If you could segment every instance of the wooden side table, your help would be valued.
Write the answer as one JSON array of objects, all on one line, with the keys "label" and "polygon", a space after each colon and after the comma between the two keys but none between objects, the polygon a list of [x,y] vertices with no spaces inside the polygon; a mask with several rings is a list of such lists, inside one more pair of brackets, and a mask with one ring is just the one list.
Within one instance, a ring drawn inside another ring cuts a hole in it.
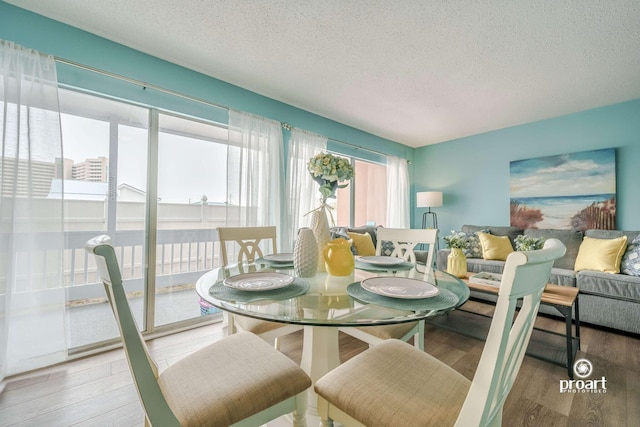
[{"label": "wooden side table", "polygon": [[[548,284],[542,294],[541,305],[548,305],[554,307],[565,319],[565,334],[560,334],[550,331],[536,328],[535,330],[545,334],[550,334],[564,337],[566,344],[566,350],[557,351],[545,341],[543,337],[533,336],[526,353],[531,356],[567,367],[568,376],[573,380],[573,365],[577,351],[580,349],[579,291],[577,287],[570,287],[553,284]],[[449,320],[445,315],[427,322],[435,326],[439,326],[477,338],[486,339],[491,318],[481,314],[468,311],[459,307],[458,311],[489,319],[484,325],[476,323],[473,327],[469,327],[468,322],[465,326],[462,319],[456,319],[448,326]],[[462,279],[469,287],[473,291],[489,294],[498,295],[498,288],[493,286],[469,282],[468,276]],[[449,317],[455,316],[455,311],[450,313]],[[573,311],[575,322],[571,320]],[[575,323],[575,336],[572,330]]]}]

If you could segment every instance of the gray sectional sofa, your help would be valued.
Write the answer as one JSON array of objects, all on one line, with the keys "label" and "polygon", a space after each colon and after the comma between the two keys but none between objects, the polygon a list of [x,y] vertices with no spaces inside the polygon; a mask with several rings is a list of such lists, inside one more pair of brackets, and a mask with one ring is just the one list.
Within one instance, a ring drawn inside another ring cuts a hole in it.
[{"label": "gray sectional sofa", "polygon": [[[587,270],[575,272],[574,267],[579,248],[584,236],[600,239],[611,239],[626,235],[630,244],[640,231],[600,230],[587,230],[583,233],[575,230],[524,229],[505,227],[464,225],[461,230],[469,235],[486,229],[491,235],[508,236],[515,248],[515,238],[521,234],[547,239],[556,238],[562,241],[567,249],[565,256],[555,262],[550,282],[566,286],[577,286],[580,290],[580,320],[590,324],[602,326],[640,335],[640,276],[607,273]],[[505,261],[486,260],[479,258],[467,258],[468,271],[501,273]],[[446,270],[448,249],[443,249],[437,253],[437,269]],[[472,298],[496,301],[491,295],[472,292]],[[559,315],[552,307],[541,306],[540,311],[548,314]]]}]

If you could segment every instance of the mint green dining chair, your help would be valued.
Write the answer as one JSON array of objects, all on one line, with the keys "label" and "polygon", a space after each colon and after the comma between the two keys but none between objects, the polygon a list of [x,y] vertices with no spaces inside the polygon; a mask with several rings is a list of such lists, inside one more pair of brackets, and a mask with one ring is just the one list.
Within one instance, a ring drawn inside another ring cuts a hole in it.
[{"label": "mint green dining chair", "polygon": [[86,251],[95,256],[98,273],[101,278],[120,331],[131,374],[145,414],[145,426],[227,426],[246,427],[262,425],[285,414],[293,413],[293,426],[305,426],[306,391],[311,385],[311,380],[298,365],[254,334],[246,332],[227,337],[195,352],[172,364],[161,373],[150,354],[129,307],[114,249],[108,236],[102,235],[89,240],[85,245]]},{"label": "mint green dining chair", "polygon": [[[558,239],[548,239],[542,250],[511,253],[506,260],[495,311],[485,345],[472,381],[429,354],[398,340],[388,340],[359,354],[319,379],[314,386],[318,396],[318,410],[323,426],[333,426],[334,420],[346,426],[447,426],[454,425],[462,427],[483,426],[501,426],[504,403],[519,371],[531,334],[543,291],[549,279],[553,262],[565,254],[565,247]],[[523,303],[514,320],[519,299]]]}]

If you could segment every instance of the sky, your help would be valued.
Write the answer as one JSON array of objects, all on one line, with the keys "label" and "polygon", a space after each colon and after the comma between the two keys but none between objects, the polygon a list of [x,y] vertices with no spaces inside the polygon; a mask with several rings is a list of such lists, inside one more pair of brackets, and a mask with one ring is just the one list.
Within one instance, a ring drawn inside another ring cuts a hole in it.
[{"label": "sky", "polygon": [[608,194],[615,193],[615,149],[606,149],[589,151],[515,161],[510,163],[510,198],[538,197]]},{"label": "sky", "polygon": [[[222,144],[165,133],[161,133],[159,144],[159,168],[158,195],[162,202],[190,203],[198,201],[205,195],[210,202],[224,202],[226,190],[226,146]],[[110,158],[109,147],[109,124],[105,122],[71,115],[63,114],[62,120],[64,157],[79,162],[88,158],[105,157]],[[142,190],[146,190],[147,158],[147,130],[137,127],[120,125],[118,147],[118,185],[124,183]]]}]

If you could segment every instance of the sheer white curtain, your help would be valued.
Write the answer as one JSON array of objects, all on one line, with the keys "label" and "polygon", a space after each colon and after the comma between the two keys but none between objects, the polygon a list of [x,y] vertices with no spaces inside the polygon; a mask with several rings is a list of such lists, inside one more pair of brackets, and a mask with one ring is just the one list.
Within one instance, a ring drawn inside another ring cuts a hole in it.
[{"label": "sheer white curtain", "polygon": [[227,164],[227,222],[229,226],[278,226],[278,235],[281,236],[281,208],[283,189],[283,172],[284,153],[281,126],[279,122],[246,113],[229,110],[229,146]]},{"label": "sheer white curtain", "polygon": [[327,137],[294,128],[291,133],[288,155],[287,184],[287,204],[286,208],[287,216],[285,240],[283,250],[291,250],[299,228],[309,226],[311,215],[304,216],[313,209],[319,207],[319,196],[318,186],[308,173],[307,164],[310,158],[323,151],[327,151]]},{"label": "sheer white curtain", "polygon": [[63,361],[66,357],[65,289],[63,283],[62,261],[64,245],[62,199],[47,199],[50,183],[58,174],[59,160],[63,158],[56,69],[54,58],[0,39],[0,138],[2,145],[0,174],[0,380],[9,375]]},{"label": "sheer white curtain", "polygon": [[395,228],[409,228],[410,224],[409,209],[409,179],[407,163],[406,159],[388,155],[387,158],[387,226]]}]

